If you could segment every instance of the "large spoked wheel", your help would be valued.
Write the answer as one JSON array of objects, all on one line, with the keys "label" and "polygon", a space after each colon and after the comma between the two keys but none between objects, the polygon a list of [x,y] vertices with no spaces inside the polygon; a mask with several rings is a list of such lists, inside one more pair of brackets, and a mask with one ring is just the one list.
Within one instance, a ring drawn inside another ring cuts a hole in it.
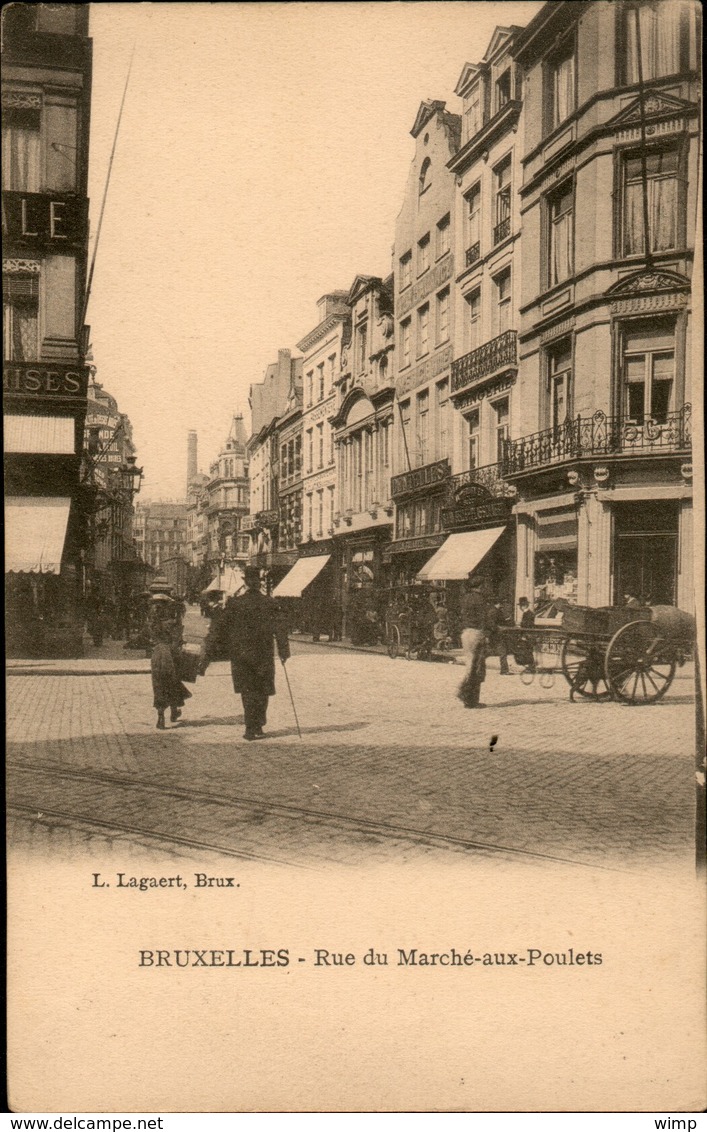
[{"label": "large spoked wheel", "polygon": [[602,643],[568,636],[563,642],[560,660],[562,671],[570,686],[570,700],[576,695],[597,700],[608,700],[611,694],[604,670],[604,652]]},{"label": "large spoked wheel", "polygon": [[606,679],[612,694],[615,698],[631,705],[657,702],[664,696],[672,682],[676,667],[676,658],[674,649],[668,646],[653,623],[645,621],[635,621],[622,626],[612,638],[606,651],[605,666]]},{"label": "large spoked wheel", "polygon": [[400,654],[401,648],[401,642],[400,631],[397,625],[391,624],[388,628],[388,635],[387,648],[388,654],[391,659],[395,659]]}]

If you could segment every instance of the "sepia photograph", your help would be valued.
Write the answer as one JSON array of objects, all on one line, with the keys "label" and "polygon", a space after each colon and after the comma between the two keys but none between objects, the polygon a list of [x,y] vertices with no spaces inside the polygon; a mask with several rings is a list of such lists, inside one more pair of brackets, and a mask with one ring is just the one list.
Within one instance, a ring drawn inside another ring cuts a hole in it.
[{"label": "sepia photograph", "polygon": [[705,978],[705,688],[701,6],[694,0],[465,0],[193,3],[6,3],[2,10],[2,131],[9,1112],[699,1112],[707,1105]]}]

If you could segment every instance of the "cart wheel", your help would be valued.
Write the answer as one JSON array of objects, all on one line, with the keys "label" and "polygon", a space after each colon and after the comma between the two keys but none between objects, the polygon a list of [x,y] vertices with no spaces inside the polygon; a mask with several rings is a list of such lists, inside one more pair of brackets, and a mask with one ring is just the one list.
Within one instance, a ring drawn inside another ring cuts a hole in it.
[{"label": "cart wheel", "polygon": [[563,642],[560,660],[563,673],[570,686],[570,699],[577,695],[587,698],[602,700],[610,698],[611,693],[604,670],[604,652],[601,642],[568,636]]},{"label": "cart wheel", "polygon": [[530,667],[526,667],[521,670],[520,676],[521,682],[526,686],[530,686],[533,682],[535,675],[535,670]]},{"label": "cart wheel", "polygon": [[397,625],[393,624],[389,626],[388,633],[387,651],[390,658],[394,659],[400,654],[401,644],[400,632]]},{"label": "cart wheel", "polygon": [[635,621],[622,626],[612,638],[606,651],[605,666],[606,679],[615,698],[632,705],[656,702],[664,696],[672,682],[676,667],[675,649],[659,635],[658,627],[648,621]]},{"label": "cart wheel", "polygon": [[554,673],[550,671],[540,673],[540,686],[545,689],[551,689],[554,685],[555,680]]}]

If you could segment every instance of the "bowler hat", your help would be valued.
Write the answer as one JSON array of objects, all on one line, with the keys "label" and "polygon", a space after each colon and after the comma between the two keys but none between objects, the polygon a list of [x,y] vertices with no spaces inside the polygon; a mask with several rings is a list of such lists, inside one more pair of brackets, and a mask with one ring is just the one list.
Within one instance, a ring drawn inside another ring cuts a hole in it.
[{"label": "bowler hat", "polygon": [[247,586],[260,586],[260,569],[254,566],[245,566],[243,573],[244,581]]}]

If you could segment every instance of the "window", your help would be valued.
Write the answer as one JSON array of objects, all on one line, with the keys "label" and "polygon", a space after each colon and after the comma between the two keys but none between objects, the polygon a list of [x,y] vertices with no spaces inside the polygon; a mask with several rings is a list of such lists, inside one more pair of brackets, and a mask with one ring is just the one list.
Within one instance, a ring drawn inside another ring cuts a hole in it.
[{"label": "window", "polygon": [[357,328],[357,361],[359,374],[365,372],[367,365],[367,325],[365,322]]},{"label": "window", "polygon": [[381,388],[386,386],[388,379],[388,359],[387,355],[383,355],[380,359],[378,365],[378,384]]},{"label": "window", "polygon": [[666,422],[667,416],[673,408],[675,366],[674,327],[657,319],[649,323],[634,324],[624,335],[623,346],[624,409],[625,418],[630,422],[641,425],[648,420],[661,424]]},{"label": "window", "polygon": [[36,360],[38,356],[38,294],[39,276],[5,275],[3,279],[3,325],[4,361],[29,361]]},{"label": "window", "polygon": [[400,259],[400,288],[401,290],[409,286],[412,282],[412,252],[408,250]]},{"label": "window", "polygon": [[317,533],[320,537],[323,533],[324,509],[324,490],[320,488],[317,492],[318,522],[317,529]]},{"label": "window", "polygon": [[411,364],[411,319],[409,318],[400,323],[401,341],[401,369]]},{"label": "window", "polygon": [[509,415],[509,399],[504,397],[501,401],[495,402],[493,406],[495,419],[494,423],[495,431],[495,439],[496,461],[500,463],[503,459],[505,442],[508,437]]},{"label": "window", "polygon": [[419,178],[419,194],[422,195],[429,187],[431,183],[431,159],[428,157],[424,159],[421,168]]},{"label": "window", "polygon": [[428,232],[418,243],[418,276],[424,273],[430,268],[430,236]]},{"label": "window", "polygon": [[418,358],[428,353],[429,347],[429,316],[430,310],[429,303],[425,303],[417,312],[417,352]]},{"label": "window", "polygon": [[568,181],[553,193],[549,200],[549,281],[551,286],[568,278],[573,272],[574,267],[573,252],[574,233],[573,228],[573,182]]},{"label": "window", "polygon": [[439,259],[450,251],[450,217],[448,213],[437,225],[436,240],[436,258]]},{"label": "window", "polygon": [[311,540],[312,536],[313,510],[313,497],[312,493],[307,493],[306,497],[305,518],[305,525],[306,537]]},{"label": "window", "polygon": [[318,462],[318,468],[322,468],[324,464],[324,448],[323,423],[317,424],[317,440]]},{"label": "window", "polygon": [[294,444],[294,474],[297,475],[301,473],[302,460],[301,445],[301,436],[297,435]]},{"label": "window", "polygon": [[511,319],[511,271],[510,266],[494,278],[494,284],[496,292],[495,329],[496,336],[503,333],[510,327]]},{"label": "window", "polygon": [[644,80],[677,73],[681,70],[680,33],[680,20],[681,4],[662,2],[657,4],[647,3],[641,4],[637,11],[627,7],[622,13],[624,24],[624,82],[635,83],[639,81],[638,64],[638,39],[640,35],[642,74]]},{"label": "window", "polygon": [[549,407],[550,424],[554,428],[558,428],[571,418],[572,412],[572,390],[571,386],[572,366],[572,355],[571,340],[567,339],[552,345],[547,352]]},{"label": "window", "polygon": [[328,487],[329,504],[328,508],[329,520],[329,530],[333,532],[334,524],[335,502],[335,489],[333,485]]},{"label": "window", "polygon": [[320,363],[317,368],[318,390],[318,400],[324,400],[325,391],[324,363]]},{"label": "window", "polygon": [[399,467],[407,469],[411,468],[408,445],[410,434],[410,409],[411,411],[410,399],[399,403],[399,409],[401,429],[401,433],[399,457]]},{"label": "window", "polygon": [[336,355],[333,355],[328,358],[329,372],[329,388],[332,389],[334,388],[335,377],[336,363]]},{"label": "window", "polygon": [[2,136],[2,189],[12,191],[39,192],[41,184],[40,129],[40,110],[8,108],[3,111]]},{"label": "window", "polygon": [[436,320],[437,328],[437,343],[441,343],[447,341],[449,337],[449,313],[450,291],[448,286],[445,289],[438,293],[436,301],[437,309],[437,316]]},{"label": "window", "polygon": [[307,429],[307,472],[311,472],[313,469],[313,429]]},{"label": "window", "polygon": [[428,460],[429,438],[429,390],[424,390],[418,394],[416,399],[417,405],[417,431],[416,462],[418,466],[424,465]]},{"label": "window", "polygon": [[[647,153],[646,159],[649,235],[650,251],[664,251],[678,246],[678,154],[675,149]],[[623,255],[641,254],[645,251],[644,230],[642,164],[641,155],[634,154],[624,157],[623,217]]]},{"label": "window", "polygon": [[471,471],[479,466],[480,452],[480,412],[478,408],[466,416],[467,428],[467,445],[468,467]]},{"label": "window", "polygon": [[477,289],[466,297],[466,301],[468,310],[468,341],[469,351],[474,349],[481,344],[481,290]]},{"label": "window", "polygon": [[435,388],[436,402],[436,426],[437,430],[436,459],[443,459],[449,455],[449,439],[448,435],[449,413],[449,383],[447,379],[437,383]]},{"label": "window", "polygon": [[494,171],[495,207],[494,245],[510,236],[511,226],[511,155],[498,165]]},{"label": "window", "polygon": [[384,423],[382,430],[382,451],[383,467],[388,468],[390,464],[390,429],[391,427],[389,423]]},{"label": "window", "polygon": [[482,123],[482,109],[481,84],[479,83],[470,91],[464,107],[465,140],[469,140],[480,130]]},{"label": "window", "polygon": [[511,71],[510,66],[497,80],[495,84],[495,101],[494,112],[497,113],[511,100]]},{"label": "window", "polygon": [[554,129],[569,117],[575,109],[575,64],[574,43],[570,38],[555,55],[550,62],[550,91],[551,105],[550,128]]},{"label": "window", "polygon": [[308,372],[307,377],[307,404],[312,405],[313,401],[314,375],[313,370]]},{"label": "window", "polygon": [[466,205],[466,267],[470,267],[479,258],[480,252],[481,191],[481,186],[478,182],[467,193],[465,197]]}]

